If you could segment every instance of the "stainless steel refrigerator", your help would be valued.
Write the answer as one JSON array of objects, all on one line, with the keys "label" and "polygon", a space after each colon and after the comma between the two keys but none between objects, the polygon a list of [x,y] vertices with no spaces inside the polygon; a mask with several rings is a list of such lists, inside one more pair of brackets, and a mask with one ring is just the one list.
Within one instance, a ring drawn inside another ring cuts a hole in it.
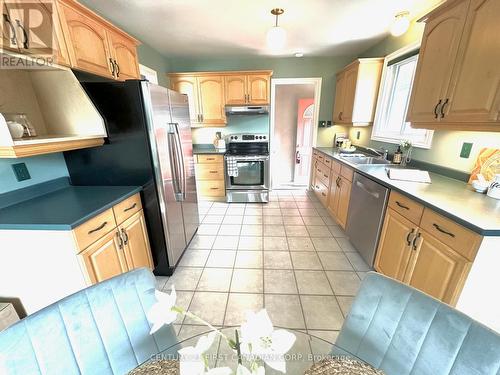
[{"label": "stainless steel refrigerator", "polygon": [[104,146],[88,149],[65,152],[65,158],[73,185],[143,185],[142,197],[155,266],[155,274],[169,276],[197,230],[199,222],[189,111],[187,96],[145,81],[134,80],[123,82],[80,82],[105,119],[109,138]]}]

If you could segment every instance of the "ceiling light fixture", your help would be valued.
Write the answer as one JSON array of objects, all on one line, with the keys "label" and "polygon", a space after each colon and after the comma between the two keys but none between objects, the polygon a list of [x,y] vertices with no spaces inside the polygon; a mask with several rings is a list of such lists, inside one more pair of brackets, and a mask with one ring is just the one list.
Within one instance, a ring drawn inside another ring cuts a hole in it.
[{"label": "ceiling light fixture", "polygon": [[275,8],[270,11],[276,18],[275,24],[267,33],[266,40],[268,48],[275,50],[279,50],[283,49],[286,43],[286,32],[283,28],[278,25],[278,17],[284,13],[284,10],[280,8]]},{"label": "ceiling light fixture", "polygon": [[409,15],[409,11],[401,11],[395,15],[395,19],[390,29],[390,33],[394,36],[397,37],[403,35],[408,29],[410,25]]},{"label": "ceiling light fixture", "polygon": [[305,55],[301,52],[297,52],[294,54],[296,55],[294,56],[299,58],[304,56]]}]

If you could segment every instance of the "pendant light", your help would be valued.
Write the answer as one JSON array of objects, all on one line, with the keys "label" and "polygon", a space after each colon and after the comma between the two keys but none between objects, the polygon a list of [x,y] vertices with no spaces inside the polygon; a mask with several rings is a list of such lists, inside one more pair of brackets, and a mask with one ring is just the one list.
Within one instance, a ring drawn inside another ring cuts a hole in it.
[{"label": "pendant light", "polygon": [[402,11],[395,15],[395,19],[390,29],[390,33],[394,36],[397,37],[403,35],[408,29],[410,25],[409,16],[409,12],[407,11]]},{"label": "pendant light", "polygon": [[280,8],[275,8],[270,11],[276,18],[275,24],[267,33],[266,40],[268,48],[275,51],[283,49],[286,43],[286,32],[283,28],[278,25],[278,17],[285,12]]}]

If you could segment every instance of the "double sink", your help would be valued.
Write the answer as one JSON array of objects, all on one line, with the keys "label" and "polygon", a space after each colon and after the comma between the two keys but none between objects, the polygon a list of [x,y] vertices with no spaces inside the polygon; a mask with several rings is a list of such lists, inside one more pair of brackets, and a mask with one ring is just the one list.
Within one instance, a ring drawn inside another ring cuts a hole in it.
[{"label": "double sink", "polygon": [[343,160],[349,163],[356,165],[387,165],[392,163],[382,157],[377,157],[363,154],[359,153],[353,154],[341,154],[340,157]]}]

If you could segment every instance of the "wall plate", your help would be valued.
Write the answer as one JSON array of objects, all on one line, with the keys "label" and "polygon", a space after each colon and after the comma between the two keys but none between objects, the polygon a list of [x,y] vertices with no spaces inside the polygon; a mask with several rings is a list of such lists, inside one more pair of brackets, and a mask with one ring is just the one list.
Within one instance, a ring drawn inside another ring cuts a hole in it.
[{"label": "wall plate", "polygon": [[32,179],[25,163],[15,163],[17,164],[12,164],[12,168],[16,177],[17,181],[22,181],[30,179]]},{"label": "wall plate", "polygon": [[471,152],[472,146],[474,144],[470,143],[464,142],[461,149],[460,156],[462,158],[469,158]]}]

